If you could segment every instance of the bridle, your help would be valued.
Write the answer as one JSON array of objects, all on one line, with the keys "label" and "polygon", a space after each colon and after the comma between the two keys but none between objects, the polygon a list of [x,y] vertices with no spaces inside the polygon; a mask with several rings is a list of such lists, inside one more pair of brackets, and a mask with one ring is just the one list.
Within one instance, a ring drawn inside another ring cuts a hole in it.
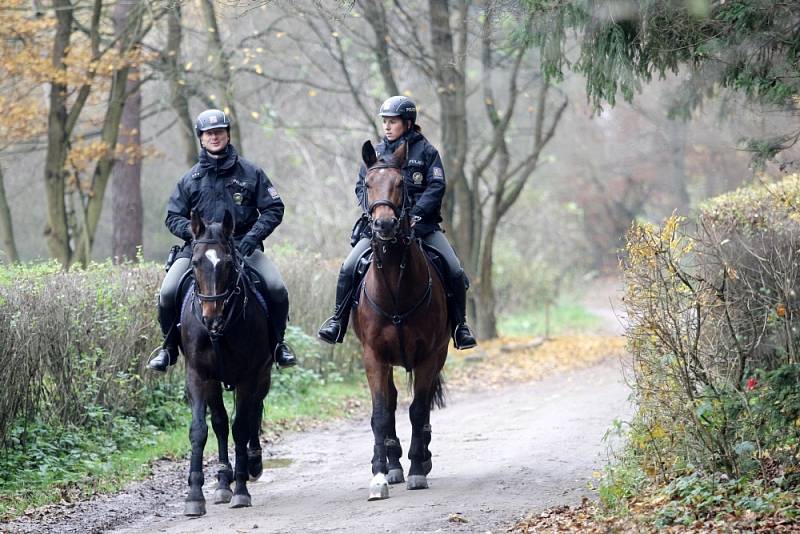
[{"label": "bridle", "polygon": [[[401,230],[404,221],[408,220],[409,214],[405,182],[403,177],[401,182],[402,192],[402,204],[399,208],[395,203],[388,199],[378,199],[370,203],[367,209],[368,219],[368,223],[371,229],[374,222],[373,211],[380,206],[387,206],[392,210],[396,218]],[[377,236],[375,232],[372,232],[372,244],[375,245],[377,239],[382,242],[397,242],[397,234],[391,239],[383,239]],[[396,166],[384,163],[380,163],[371,167],[369,171],[392,168],[397,170]],[[406,235],[401,235],[405,245],[409,245],[413,237],[413,229]],[[400,171],[402,176],[402,169]]]},{"label": "bridle", "polygon": [[[234,284],[226,289],[223,293],[211,295],[201,293],[196,279],[194,287],[193,304],[192,308],[196,317],[212,339],[221,337],[233,318],[233,312],[236,306],[229,306],[235,297],[243,292],[242,284],[244,268],[243,259],[236,252],[232,242],[215,239],[197,239],[192,242],[192,253],[198,244],[210,244],[217,245],[228,244],[234,252],[233,257],[233,266],[236,276]],[[213,332],[209,330],[204,323],[199,308],[199,304],[203,302],[216,302],[222,300],[222,312],[225,317],[221,327]],[[241,308],[242,314],[246,304],[247,294],[244,290],[244,304]]]}]

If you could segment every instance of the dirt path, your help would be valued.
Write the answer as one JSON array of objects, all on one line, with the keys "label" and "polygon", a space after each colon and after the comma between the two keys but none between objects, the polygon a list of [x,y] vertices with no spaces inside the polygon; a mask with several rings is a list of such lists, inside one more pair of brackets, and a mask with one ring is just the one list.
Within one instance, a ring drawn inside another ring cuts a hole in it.
[{"label": "dirt path", "polygon": [[[618,361],[614,357],[571,372],[562,369],[594,361],[616,349],[584,340],[572,344],[561,341],[548,342],[541,351],[506,354],[490,347],[483,357],[498,366],[468,367],[455,377],[470,384],[482,383],[486,391],[453,393],[446,408],[431,413],[433,465],[428,490],[408,491],[404,485],[392,486],[389,500],[367,503],[372,438],[368,418],[338,422],[312,431],[286,435],[275,445],[266,447],[265,473],[260,482],[249,485],[254,507],[236,510],[209,502],[207,516],[193,520],[182,516],[188,463],[162,461],[153,466],[153,475],[118,494],[70,504],[50,505],[11,523],[0,524],[0,532],[118,533],[279,532],[503,532],[504,524],[524,514],[563,504],[575,504],[593,492],[588,488],[594,471],[605,465],[607,446],[601,439],[614,418],[627,418],[631,412]],[[607,320],[603,333],[619,335],[619,324],[608,302],[614,284],[588,293],[586,307]],[[538,361],[531,374],[517,374],[515,381],[547,376],[537,381],[507,385],[502,369],[520,370],[528,361]],[[409,430],[407,406],[398,410],[398,432],[407,453]],[[210,500],[214,481],[214,464],[206,466],[206,497]]]},{"label": "dirt path", "polygon": [[[432,413],[434,466],[428,490],[409,491],[402,485],[392,487],[388,501],[366,502],[372,439],[367,420],[350,421],[312,432],[289,435],[269,452],[292,463],[285,467],[268,469],[260,482],[250,485],[254,507],[234,510],[224,505],[209,505],[208,515],[198,519],[183,518],[183,488],[159,509],[159,516],[152,513],[114,532],[128,533],[157,532],[179,533],[220,532],[486,532],[529,510],[541,509],[558,504],[573,504],[592,492],[587,488],[593,470],[604,465],[606,446],[601,439],[613,418],[628,415],[627,388],[621,383],[618,362],[607,361],[602,364],[530,384],[515,385],[503,391],[453,396],[447,408]],[[409,428],[405,412],[399,419],[398,433],[406,445]],[[207,499],[214,484],[207,484]]]}]

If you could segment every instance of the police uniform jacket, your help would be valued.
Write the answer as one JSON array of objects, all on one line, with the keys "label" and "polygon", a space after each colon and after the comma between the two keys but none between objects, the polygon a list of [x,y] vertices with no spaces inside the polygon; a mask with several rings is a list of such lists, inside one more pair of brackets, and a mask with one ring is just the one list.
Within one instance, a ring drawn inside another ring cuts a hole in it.
[{"label": "police uniform jacket", "polygon": [[[441,207],[446,188],[446,182],[441,159],[438,152],[420,132],[412,131],[391,143],[385,139],[375,147],[378,158],[385,154],[392,154],[404,141],[408,144],[406,161],[403,167],[404,178],[408,205],[412,219],[416,219],[415,234],[421,237],[439,229],[439,224],[442,220],[441,215]],[[369,210],[365,186],[366,166],[362,164],[359,173],[355,192],[363,211]]]},{"label": "police uniform jacket", "polygon": [[261,242],[272,233],[282,220],[284,212],[284,205],[277,191],[263,170],[247,160],[240,157],[233,146],[229,144],[221,158],[212,158],[204,148],[198,162],[179,181],[168,202],[165,223],[171,233],[187,242],[192,240],[190,216],[194,210],[207,222],[222,222],[225,210],[231,211],[234,216],[234,237],[237,242],[247,235],[255,237],[261,247]]}]

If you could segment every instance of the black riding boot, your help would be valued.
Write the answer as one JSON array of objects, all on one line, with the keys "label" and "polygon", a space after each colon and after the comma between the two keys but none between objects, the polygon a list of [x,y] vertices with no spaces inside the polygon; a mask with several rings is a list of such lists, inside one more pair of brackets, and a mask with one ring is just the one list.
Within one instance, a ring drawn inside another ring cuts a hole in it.
[{"label": "black riding boot", "polygon": [[466,293],[468,285],[465,274],[454,278],[450,278],[450,283],[452,292],[451,321],[451,326],[453,329],[453,339],[456,349],[468,349],[476,346],[477,342],[469,327],[466,322]]},{"label": "black riding boot", "polygon": [[162,373],[166,372],[168,366],[175,365],[178,355],[178,342],[179,334],[173,310],[164,308],[159,302],[158,309],[158,319],[164,339],[161,347],[154,352],[147,365],[147,368]]},{"label": "black riding boot", "polygon": [[350,304],[351,299],[353,282],[351,273],[346,273],[343,268],[339,274],[336,291],[336,301],[333,315],[323,323],[318,332],[318,337],[329,344],[341,343],[345,335],[349,318]]},{"label": "black riding boot", "polygon": [[285,332],[288,320],[289,302],[287,301],[279,302],[270,301],[270,305],[271,314],[270,318],[273,330],[276,340],[275,355],[275,362],[279,368],[288,368],[296,365],[297,361],[295,356],[284,340]]}]

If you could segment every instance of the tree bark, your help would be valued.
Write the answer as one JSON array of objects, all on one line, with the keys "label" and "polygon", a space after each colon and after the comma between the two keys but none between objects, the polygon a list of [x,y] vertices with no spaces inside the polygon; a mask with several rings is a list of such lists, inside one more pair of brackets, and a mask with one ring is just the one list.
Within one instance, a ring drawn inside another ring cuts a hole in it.
[{"label": "tree bark", "polygon": [[[132,66],[129,71],[126,91],[127,95],[120,123],[119,144],[124,149],[120,159],[113,166],[112,195],[113,216],[112,255],[115,262],[136,261],[139,248],[143,246],[143,212],[141,188],[141,180],[142,160],[139,150],[141,142],[141,109],[142,97],[138,85],[138,67]],[[113,16],[116,36],[122,37],[133,4],[128,2],[118,2],[115,6]]]},{"label": "tree bark", "polygon": [[393,73],[388,46],[388,41],[389,37],[386,16],[386,12],[383,3],[372,0],[360,0],[359,4],[364,11],[366,18],[373,30],[375,35],[375,44],[373,50],[376,57],[387,95],[399,95],[400,93]]},{"label": "tree bark", "polygon": [[182,28],[181,23],[182,17],[180,3],[176,3],[167,15],[167,42],[166,51],[167,73],[170,85],[170,103],[178,118],[178,124],[184,149],[184,156],[187,166],[191,167],[198,161],[198,142],[193,125],[193,120],[190,114],[188,100],[186,93],[185,82],[181,73],[181,60]]},{"label": "tree bark", "polygon": [[204,16],[206,27],[208,53],[213,56],[213,73],[220,90],[218,97],[219,107],[230,116],[231,124],[231,141],[241,155],[245,152],[242,145],[239,126],[234,102],[233,85],[230,75],[230,65],[223,47],[215,12],[213,0],[200,0]]},{"label": "tree bark", "polygon": [[[477,272],[478,256],[474,238],[474,214],[476,207],[465,173],[468,127],[466,109],[466,81],[464,67],[464,50],[457,50],[455,46],[454,31],[451,24],[449,2],[445,0],[429,0],[432,54],[435,61],[435,81],[440,107],[440,118],[442,145],[442,157],[448,180],[448,201],[452,203],[454,209],[445,208],[445,226],[453,231],[454,246],[468,273],[474,276]],[[462,12],[458,31],[465,35],[467,22]],[[463,0],[458,3],[463,8]]]},{"label": "tree bark", "polygon": [[2,244],[3,251],[8,263],[18,263],[19,257],[14,237],[12,221],[10,209],[7,199],[4,183],[4,178],[1,165],[0,168],[0,240]]},{"label": "tree bark", "polygon": [[[65,198],[66,179],[65,164],[68,155],[69,141],[67,125],[67,84],[55,81],[51,83],[49,99],[47,149],[45,163],[45,191],[47,203],[47,221],[44,233],[50,253],[65,269],[72,261]],[[53,5],[56,15],[56,29],[53,43],[52,58],[52,65],[55,69],[62,70],[66,68],[64,61],[69,46],[72,29],[73,15],[72,7],[69,0],[54,0]]]}]

